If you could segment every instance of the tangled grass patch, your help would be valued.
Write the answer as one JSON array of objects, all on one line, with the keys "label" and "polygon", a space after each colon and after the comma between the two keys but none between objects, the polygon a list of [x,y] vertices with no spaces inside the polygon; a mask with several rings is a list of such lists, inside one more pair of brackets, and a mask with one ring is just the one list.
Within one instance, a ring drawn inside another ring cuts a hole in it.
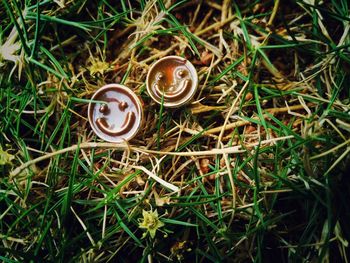
[{"label": "tangled grass patch", "polygon": [[[0,260],[4,262],[349,262],[350,174],[349,154],[350,150],[350,40],[349,5],[347,0],[313,1],[305,0],[283,1],[201,1],[141,0],[137,1],[83,0],[31,1],[3,0],[0,5]],[[95,92],[104,85],[121,83],[140,98],[143,114],[142,127],[131,140],[118,143],[105,141],[96,135],[88,121],[88,106]],[[147,87],[147,75],[153,64],[167,56],[179,56],[192,63],[198,76],[198,85],[192,100],[175,107],[167,107],[164,93],[155,101]]]}]

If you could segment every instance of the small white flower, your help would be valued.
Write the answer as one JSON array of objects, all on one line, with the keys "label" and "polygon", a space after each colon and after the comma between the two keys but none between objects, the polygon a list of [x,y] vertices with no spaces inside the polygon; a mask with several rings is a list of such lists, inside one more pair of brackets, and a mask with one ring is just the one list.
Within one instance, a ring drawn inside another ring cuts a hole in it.
[{"label": "small white flower", "polygon": [[19,75],[20,75],[22,67],[21,63],[21,54],[19,54],[21,50],[21,44],[19,41],[15,41],[17,40],[18,33],[16,29],[17,28],[13,28],[9,35],[4,43],[0,43],[0,68],[4,66],[6,63],[6,61],[10,61],[14,63],[15,64],[12,70],[11,71],[10,76],[12,75],[17,66],[19,66]]}]

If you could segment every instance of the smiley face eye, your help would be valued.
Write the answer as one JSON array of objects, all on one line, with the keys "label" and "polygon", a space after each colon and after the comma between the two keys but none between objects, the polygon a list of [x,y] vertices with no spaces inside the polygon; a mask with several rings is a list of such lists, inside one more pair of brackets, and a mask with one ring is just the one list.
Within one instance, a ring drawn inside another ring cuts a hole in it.
[{"label": "smiley face eye", "polygon": [[155,75],[157,76],[155,77],[157,81],[163,80],[165,76],[163,72],[159,72]]},{"label": "smiley face eye", "polygon": [[118,107],[120,110],[120,111],[124,112],[125,110],[128,106],[127,102],[123,101],[119,103]]},{"label": "smiley face eye", "polygon": [[102,104],[99,109],[99,112],[103,113],[105,115],[109,114],[110,110],[107,104]]},{"label": "smiley face eye", "polygon": [[183,78],[187,76],[188,74],[187,70],[183,69],[180,69],[176,71],[176,75],[177,77],[182,79]]}]

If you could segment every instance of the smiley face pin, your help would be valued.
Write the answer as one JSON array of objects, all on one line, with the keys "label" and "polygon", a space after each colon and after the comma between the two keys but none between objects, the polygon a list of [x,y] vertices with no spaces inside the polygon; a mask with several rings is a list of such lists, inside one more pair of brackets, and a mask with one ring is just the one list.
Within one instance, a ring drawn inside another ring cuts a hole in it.
[{"label": "smiley face pin", "polygon": [[88,108],[88,119],[93,130],[97,135],[97,136],[106,141],[118,143],[129,140],[134,137],[140,128],[142,120],[142,105],[140,100],[135,93],[123,85],[117,84],[110,84],[102,87],[94,94],[91,100],[96,101],[102,101],[100,102],[90,102]]},{"label": "smiley face pin", "polygon": [[159,60],[152,65],[148,73],[146,81],[147,90],[152,99],[161,105],[163,98],[163,105],[166,107],[179,107],[189,102],[195,94],[198,84],[198,75],[193,65],[186,59],[176,56],[168,56]]}]

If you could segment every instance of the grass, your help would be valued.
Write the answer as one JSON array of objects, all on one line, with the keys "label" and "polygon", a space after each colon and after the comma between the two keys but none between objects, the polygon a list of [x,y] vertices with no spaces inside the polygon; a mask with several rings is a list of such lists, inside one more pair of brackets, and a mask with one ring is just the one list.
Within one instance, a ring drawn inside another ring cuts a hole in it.
[{"label": "grass", "polygon": [[[3,0],[0,5],[0,257],[2,262],[232,262],[349,262],[350,210],[348,204],[350,188],[349,174],[350,92],[350,65],[349,6],[346,0],[334,1],[249,1],[244,4],[233,1],[171,1],[84,1],[27,1]],[[129,144],[106,143],[97,138],[89,126],[87,118],[87,105],[96,89],[106,83],[123,83],[138,94],[144,102],[145,126]],[[148,69],[153,62],[167,55],[185,56],[195,65],[199,76],[198,92],[191,103],[179,109],[169,109],[153,102],[146,92],[145,81]],[[155,232],[141,226],[146,220],[154,220]]]}]

